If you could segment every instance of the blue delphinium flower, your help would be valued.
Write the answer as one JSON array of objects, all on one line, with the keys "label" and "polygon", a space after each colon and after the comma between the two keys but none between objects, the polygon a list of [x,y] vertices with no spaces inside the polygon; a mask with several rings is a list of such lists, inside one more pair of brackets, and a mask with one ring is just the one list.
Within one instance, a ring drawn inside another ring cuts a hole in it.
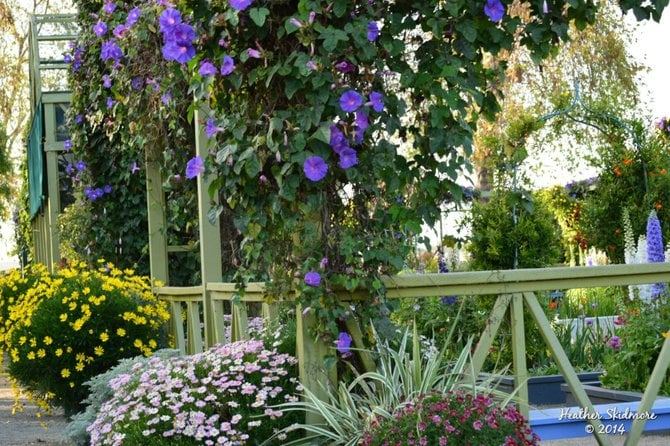
[{"label": "blue delphinium flower", "polygon": [[[656,213],[653,209],[650,213],[647,224],[647,259],[649,263],[658,262],[665,262],[665,257],[663,243],[661,226]],[[665,293],[666,288],[666,284],[662,283],[657,283],[652,286],[651,293],[651,298],[656,298]]]}]

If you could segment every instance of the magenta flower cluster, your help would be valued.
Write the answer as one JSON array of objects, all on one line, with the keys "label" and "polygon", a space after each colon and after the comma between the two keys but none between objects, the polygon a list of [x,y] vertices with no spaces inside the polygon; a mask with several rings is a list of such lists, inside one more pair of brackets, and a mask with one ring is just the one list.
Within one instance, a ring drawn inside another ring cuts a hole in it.
[{"label": "magenta flower cluster", "polygon": [[294,393],[300,389],[288,372],[298,361],[289,355],[266,349],[262,341],[252,340],[216,346],[203,353],[190,356],[165,359],[155,357],[145,365],[139,363],[130,374],[121,374],[109,382],[114,394],[113,398],[103,404],[94,423],[87,428],[91,436],[91,445],[124,444],[154,444],[161,439],[167,444],[242,445],[271,436],[287,424],[282,424],[284,413],[274,407],[279,403],[298,401]]},{"label": "magenta flower cluster", "polygon": [[455,392],[442,393],[437,391],[427,396],[421,396],[414,402],[409,402],[390,419],[382,418],[373,421],[370,429],[365,434],[360,444],[364,446],[394,446],[398,444],[422,446],[442,446],[454,444],[519,445],[539,445],[539,438],[529,427],[527,421],[513,405],[501,407],[494,399],[493,395],[475,394],[460,389]]}]

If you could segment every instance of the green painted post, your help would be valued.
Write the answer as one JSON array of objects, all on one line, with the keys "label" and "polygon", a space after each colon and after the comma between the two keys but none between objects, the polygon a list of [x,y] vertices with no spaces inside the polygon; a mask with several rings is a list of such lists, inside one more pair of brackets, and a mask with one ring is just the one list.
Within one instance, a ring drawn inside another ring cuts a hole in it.
[{"label": "green painted post", "polygon": [[[666,337],[643,396],[637,411],[638,414],[647,414],[651,415],[651,410],[654,402],[657,396],[664,379],[670,363],[670,336]],[[634,420],[629,433],[625,442],[625,446],[632,446],[637,444],[646,423],[646,417],[643,416]]]},{"label": "green painted post", "polygon": [[[197,179],[198,195],[199,228],[200,248],[201,273],[203,284],[203,315],[205,326],[205,346],[209,348],[215,344],[217,340],[216,328],[218,323],[213,319],[216,315],[213,306],[211,294],[206,285],[211,282],[220,282],[222,279],[220,225],[218,219],[213,223],[209,221],[208,213],[211,208],[218,205],[218,196],[209,197],[209,187],[212,180],[211,176],[198,175]],[[205,132],[205,121],[208,114],[204,107],[195,110],[194,119],[196,128],[195,137],[197,156],[207,159],[209,142]]]},{"label": "green painted post", "polygon": [[[580,407],[590,414],[596,413],[594,408],[565,352],[562,347],[549,322],[534,293],[529,292],[523,294],[526,304],[546,343],[554,357],[557,365]],[[601,420],[597,419],[588,419],[589,423],[594,427],[594,434],[600,446],[612,446],[611,440],[603,432]]]},{"label": "green painted post", "polygon": [[[300,383],[322,401],[328,401],[327,390],[337,382],[337,372],[335,367],[325,369],[325,360],[328,355],[334,354],[333,348],[329,348],[319,339],[314,339],[312,332],[316,325],[316,320],[312,312],[302,315],[302,308],[299,304],[296,309],[297,327],[297,340],[296,345],[299,364],[299,375]],[[315,414],[308,412],[304,421],[308,424],[323,424],[323,419]]]},{"label": "green painted post", "polygon": [[515,382],[515,387],[518,389],[517,394],[520,400],[519,409],[523,416],[529,419],[528,379],[528,374],[526,366],[526,351],[525,334],[523,310],[523,295],[516,293],[512,297],[510,316],[512,335],[512,345],[513,363]]},{"label": "green painted post", "polygon": [[481,371],[485,360],[489,352],[499,328],[512,299],[512,295],[500,295],[496,300],[494,306],[488,319],[486,327],[483,332],[472,356],[470,367],[467,369],[473,371],[473,377],[477,377]]},{"label": "green painted post", "polygon": [[168,251],[165,197],[162,185],[162,177],[159,163],[151,157],[149,150],[147,150],[146,159],[146,175],[147,209],[149,240],[149,253],[150,271],[152,278],[161,282],[166,286],[169,284]]}]

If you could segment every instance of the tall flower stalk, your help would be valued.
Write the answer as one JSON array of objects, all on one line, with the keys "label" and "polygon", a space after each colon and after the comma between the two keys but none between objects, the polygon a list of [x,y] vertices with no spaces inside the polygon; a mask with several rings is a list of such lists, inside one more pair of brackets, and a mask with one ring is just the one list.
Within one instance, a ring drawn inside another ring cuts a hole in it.
[{"label": "tall flower stalk", "polygon": [[[660,223],[654,209],[650,213],[647,223],[647,261],[651,263],[654,262],[665,262],[664,248]],[[651,288],[650,298],[654,299],[666,293],[666,284],[662,283],[656,283]]]}]

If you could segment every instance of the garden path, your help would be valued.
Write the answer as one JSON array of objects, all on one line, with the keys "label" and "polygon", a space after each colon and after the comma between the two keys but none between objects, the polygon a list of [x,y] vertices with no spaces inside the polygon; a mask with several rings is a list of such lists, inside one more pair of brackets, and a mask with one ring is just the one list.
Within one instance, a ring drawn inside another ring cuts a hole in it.
[{"label": "garden path", "polygon": [[4,369],[4,364],[0,364],[0,446],[66,446],[62,440],[65,427],[67,423],[65,417],[59,414],[40,418],[36,417],[37,407],[29,403],[22,397],[20,401],[24,406],[23,412],[12,413],[12,408],[14,404],[14,394]]}]

